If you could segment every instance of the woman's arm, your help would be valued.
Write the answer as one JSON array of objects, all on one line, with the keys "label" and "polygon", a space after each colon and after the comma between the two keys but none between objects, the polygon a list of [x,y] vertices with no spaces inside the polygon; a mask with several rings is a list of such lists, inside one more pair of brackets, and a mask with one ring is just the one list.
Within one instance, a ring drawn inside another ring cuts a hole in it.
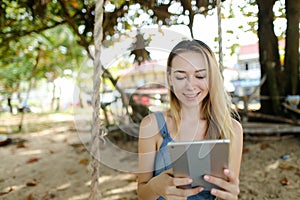
[{"label": "woman's arm", "polygon": [[166,199],[175,199],[183,197],[187,197],[198,193],[204,188],[200,187],[190,189],[183,189],[176,187],[190,184],[192,180],[188,178],[174,178],[172,173],[172,169],[166,171],[162,173],[157,176],[153,177],[154,165],[156,153],[159,145],[158,142],[161,138],[155,117],[153,113],[142,120],[140,127],[139,140],[139,163],[138,186],[138,195],[139,199],[146,200],[152,200],[156,199],[160,196],[162,196]]},{"label": "woman's arm", "polygon": [[243,141],[243,129],[240,123],[237,121],[233,119],[233,127],[234,135],[231,141],[233,142],[232,146],[231,153],[230,157],[232,158],[230,161],[229,165],[229,169],[234,172],[237,177],[239,177],[241,162],[242,157]]},{"label": "woman's arm", "polygon": [[224,169],[224,173],[228,180],[224,180],[216,177],[205,175],[204,178],[205,180],[218,186],[223,189],[212,189],[211,191],[212,195],[214,195],[220,199],[226,199],[231,200],[238,199],[238,195],[240,191],[239,188],[239,177],[241,162],[242,155],[243,141],[243,130],[241,125],[238,121],[234,120],[233,121],[233,125],[234,135],[231,139],[232,143],[230,153],[231,151],[229,167],[228,169]]},{"label": "woman's arm", "polygon": [[156,142],[155,137],[159,132],[158,128],[156,124],[155,125],[156,121],[153,115],[147,115],[142,121],[140,125],[139,137],[138,144],[138,153],[139,158],[138,165],[139,163],[138,186],[138,193],[139,199],[156,199],[159,197],[153,190],[150,182],[149,181],[153,176],[154,167],[154,163],[156,152]]}]

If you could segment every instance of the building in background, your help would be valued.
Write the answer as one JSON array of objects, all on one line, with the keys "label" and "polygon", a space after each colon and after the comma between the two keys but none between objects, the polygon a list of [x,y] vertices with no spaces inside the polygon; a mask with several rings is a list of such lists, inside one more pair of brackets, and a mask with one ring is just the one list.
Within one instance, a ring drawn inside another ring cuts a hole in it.
[{"label": "building in background", "polygon": [[118,76],[120,77],[118,80],[118,87],[122,89],[129,98],[129,99],[133,99],[136,103],[146,105],[161,105],[161,101],[162,102],[166,101],[167,96],[167,92],[166,67],[166,60],[162,59],[163,60],[152,60],[141,63],[141,65],[135,64],[130,68],[123,70],[119,71]]}]

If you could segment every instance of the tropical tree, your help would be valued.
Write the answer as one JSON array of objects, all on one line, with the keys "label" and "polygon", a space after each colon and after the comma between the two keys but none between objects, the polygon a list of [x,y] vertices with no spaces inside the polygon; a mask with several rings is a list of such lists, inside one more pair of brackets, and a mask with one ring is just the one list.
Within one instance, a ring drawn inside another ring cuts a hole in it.
[{"label": "tropical tree", "polygon": [[[247,16],[256,18],[257,20],[248,22],[252,31],[258,34],[259,42],[259,59],[261,67],[261,77],[266,76],[266,81],[262,84],[260,92],[261,98],[261,106],[260,113],[271,114],[284,115],[283,108],[281,105],[287,95],[294,95],[299,94],[299,87],[300,83],[299,76],[299,33],[300,3],[299,1],[279,0],[249,0],[247,5],[246,3],[244,7],[241,7],[242,12]],[[286,29],[279,33],[275,33],[274,27],[274,23],[277,18],[286,19],[287,27]],[[285,44],[284,63],[281,62],[279,51],[279,40],[285,40]],[[257,6],[258,10],[258,13],[249,11],[251,6]]]},{"label": "tropical tree", "polygon": [[[9,42],[18,41],[18,38],[28,35],[39,34],[48,29],[64,24],[68,26],[72,32],[77,43],[83,47],[86,51],[88,56],[93,60],[93,55],[90,48],[93,44],[94,11],[95,7],[94,1],[65,0],[50,1],[37,1],[1,0],[0,29],[0,39],[1,47],[6,46],[10,46]],[[267,113],[280,113],[280,107],[281,97],[288,93],[293,94],[298,92],[299,79],[297,75],[299,59],[298,51],[296,50],[298,43],[292,42],[299,39],[299,32],[296,24],[299,24],[299,1],[286,0],[286,11],[288,22],[288,28],[286,34],[286,54],[284,68],[285,69],[282,73],[282,67],[280,63],[278,49],[278,37],[274,33],[274,28],[272,24],[274,19],[273,6],[278,0],[269,0],[265,1],[257,0],[249,0],[245,7],[252,5],[258,6],[260,12],[249,14],[257,17],[257,22],[252,23],[253,30],[258,32],[260,47],[260,57],[262,76],[267,73],[267,81],[262,85],[261,92],[262,97],[271,97],[271,101],[262,99],[261,111]],[[191,34],[193,37],[193,25],[195,15],[200,14],[206,15],[211,13],[217,1],[213,0],[171,0],[169,1],[157,0],[144,1],[140,0],[113,0],[109,1],[105,1],[104,9],[103,36],[103,45],[108,46],[121,39],[121,35],[126,34],[126,30],[152,24],[164,25],[185,24],[190,28]],[[109,70],[103,68],[104,73],[103,76],[108,78],[116,86],[116,80],[112,75]],[[293,78],[289,79],[283,79],[282,77],[290,76],[291,71]],[[280,84],[279,80],[287,80],[285,84]],[[145,55],[143,59],[148,59],[147,54],[140,54]],[[5,56],[6,51],[2,50],[2,55]],[[140,52],[133,49],[133,54]],[[256,26],[260,27],[258,29],[254,28]],[[141,56],[136,55],[137,58]]]},{"label": "tropical tree", "polygon": [[286,39],[285,55],[284,62],[285,76],[285,80],[287,80],[287,82],[284,89],[287,95],[288,94],[295,95],[300,93],[300,89],[299,64],[299,41],[299,29],[300,7],[300,2],[298,1],[290,0],[286,0],[285,2],[286,18],[287,20]]},{"label": "tropical tree", "polygon": [[[6,49],[9,48],[14,53],[14,49],[10,47],[13,43],[20,42],[20,38],[24,37],[35,38],[39,35],[47,40],[46,44],[51,44],[54,40],[58,46],[63,39],[62,34],[52,34],[60,37],[54,37],[47,35],[46,31],[62,25],[67,25],[70,29],[77,43],[85,49],[89,57],[93,59],[90,47],[93,43],[94,12],[95,6],[94,2],[74,0],[66,1],[61,0],[55,1],[35,1],[1,0],[0,35],[1,50],[3,58],[8,57]],[[136,0],[124,1],[106,1],[103,28],[104,30],[103,45],[109,45],[120,38],[120,36],[133,27],[137,27],[150,24],[171,25],[185,22],[178,20],[181,15],[189,16],[190,22],[186,24],[192,27],[194,14],[200,11],[205,14],[215,5],[215,1],[167,1],[147,1]],[[53,52],[51,46],[49,49],[41,48],[41,58],[40,63],[47,63],[47,68],[43,68],[47,74],[51,74],[52,78],[57,77],[57,69],[61,68],[56,62],[62,63],[58,56],[55,56],[56,49],[54,44]],[[149,58],[149,54],[145,49],[145,44],[141,47],[138,45],[132,48],[132,52],[135,56],[135,59],[139,62]],[[119,89],[116,85],[116,80],[106,68],[102,76],[106,77]],[[145,14],[149,16],[148,20],[142,22],[138,24],[134,20]],[[65,46],[62,44],[58,49],[67,49],[69,53],[75,47]],[[177,12],[171,12],[168,8],[174,5],[178,7]],[[139,33],[137,37],[140,41],[136,41],[136,44],[140,43],[141,39]],[[32,51],[38,53],[38,48],[33,48]],[[5,88],[15,88],[11,84]],[[128,15],[129,11],[133,14]],[[34,60],[35,56],[30,58]],[[3,68],[9,69],[3,65]],[[14,77],[13,80],[19,80]]]}]

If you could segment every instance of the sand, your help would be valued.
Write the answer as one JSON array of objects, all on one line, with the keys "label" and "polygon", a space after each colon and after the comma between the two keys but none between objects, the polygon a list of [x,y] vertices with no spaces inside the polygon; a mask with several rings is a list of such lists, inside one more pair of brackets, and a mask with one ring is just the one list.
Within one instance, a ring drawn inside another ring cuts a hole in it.
[{"label": "sand", "polygon": [[[79,124],[72,115],[60,114],[53,114],[43,116],[27,115],[25,122],[29,126],[31,122],[42,121],[48,123],[48,126],[39,128],[35,131],[26,131],[26,125],[24,133],[8,134],[11,141],[10,145],[0,146],[1,163],[0,168],[0,199],[7,200],[48,200],[52,199],[63,200],[78,200],[89,199],[91,180],[91,175],[88,164],[91,159],[90,146],[91,135],[89,122],[82,120]],[[245,137],[240,180],[240,199],[296,199],[300,197],[300,137],[295,134],[281,138],[277,136],[265,138],[257,138]],[[107,139],[105,144],[101,142],[101,161],[99,183],[99,191],[103,200],[125,199],[137,199],[136,190],[137,184],[135,171],[137,164],[137,144],[136,139],[125,143],[118,139]],[[11,128],[18,120],[16,116],[6,117],[0,119],[2,132]]]}]

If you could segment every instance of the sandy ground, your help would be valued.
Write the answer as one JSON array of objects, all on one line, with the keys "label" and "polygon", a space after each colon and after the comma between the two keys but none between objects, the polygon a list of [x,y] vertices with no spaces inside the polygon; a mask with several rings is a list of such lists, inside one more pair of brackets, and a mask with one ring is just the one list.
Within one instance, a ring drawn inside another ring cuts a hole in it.
[{"label": "sandy ground", "polygon": [[[24,125],[24,133],[8,134],[12,140],[10,144],[0,147],[0,156],[1,160],[0,171],[0,199],[7,200],[76,200],[89,199],[91,180],[91,174],[89,168],[89,162],[91,158],[90,150],[90,127],[89,122],[82,120],[74,120],[74,116],[62,114],[53,114],[40,117],[29,115],[24,122],[29,125],[33,122],[42,121],[49,125],[34,131],[27,131]],[[300,195],[300,137],[296,135],[280,139],[278,137],[256,140],[249,138],[245,139],[240,179],[241,199],[297,199]],[[123,143],[116,140],[107,140],[105,144],[101,145],[100,157],[102,163],[100,167],[99,190],[102,195],[101,199],[108,200],[120,199],[124,200],[131,199],[137,199],[136,192],[136,176],[134,172],[137,165],[137,142],[133,141]],[[9,132],[16,118],[2,117],[0,119],[2,134],[5,130]]]}]

